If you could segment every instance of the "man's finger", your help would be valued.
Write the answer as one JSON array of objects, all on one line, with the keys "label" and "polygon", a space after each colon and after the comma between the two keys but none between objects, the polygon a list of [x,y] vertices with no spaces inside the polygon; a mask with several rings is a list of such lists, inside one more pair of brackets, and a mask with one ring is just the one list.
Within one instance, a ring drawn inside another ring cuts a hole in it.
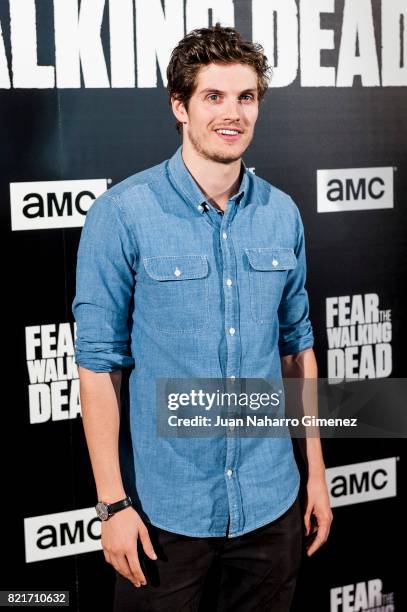
[{"label": "man's finger", "polygon": [[310,556],[321,546],[325,543],[328,537],[329,529],[328,530],[326,526],[320,525],[322,526],[318,526],[317,533],[317,534],[311,545],[309,547],[307,551],[308,556]]},{"label": "man's finger", "polygon": [[310,556],[325,542],[324,538],[318,534],[310,546],[307,550],[307,555]]},{"label": "man's finger", "polygon": [[308,509],[308,507],[304,515],[304,523],[306,531],[306,535],[309,535],[310,525],[311,509]]},{"label": "man's finger", "polygon": [[105,561],[110,564],[111,564],[110,554],[106,551],[103,548],[104,558],[105,556]]},{"label": "man's finger", "polygon": [[135,580],[143,584],[147,584],[146,578],[141,568],[137,552],[137,550],[132,550],[127,552],[126,555],[129,567],[132,574]]},{"label": "man's finger", "polygon": [[155,552],[149,535],[148,530],[145,526],[141,526],[139,532],[139,538],[143,547],[143,549],[147,556],[151,558],[152,560],[156,560],[157,556]]},{"label": "man's finger", "polygon": [[113,564],[116,570],[122,575],[129,580],[135,584],[135,586],[140,586],[140,581],[138,578],[134,578],[129,565],[126,558],[123,553],[123,555],[118,555],[114,556],[113,560]]}]

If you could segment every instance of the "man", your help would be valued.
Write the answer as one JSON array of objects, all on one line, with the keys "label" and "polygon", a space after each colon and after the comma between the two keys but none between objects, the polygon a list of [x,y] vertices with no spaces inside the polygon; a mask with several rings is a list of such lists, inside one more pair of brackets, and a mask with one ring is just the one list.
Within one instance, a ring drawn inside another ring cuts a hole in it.
[{"label": "man", "polygon": [[[226,380],[229,389],[241,379],[274,379],[283,376],[317,377],[305,280],[306,272],[303,228],[299,212],[290,197],[247,170],[241,158],[253,138],[260,102],[268,87],[269,66],[260,46],[243,40],[235,29],[217,26],[192,31],[174,49],[167,72],[170,102],[183,143],[169,160],[126,179],[98,198],[88,212],[78,251],[77,288],[73,309],[77,325],[76,358],[80,373],[82,417],[98,494],[98,513],[102,520],[102,544],[105,558],[117,571],[115,610],[197,610],[206,577],[215,560],[221,564],[218,610],[227,611],[289,611],[302,551],[303,526],[298,497],[300,478],[290,437],[238,436],[229,431],[220,436],[176,437],[157,435],[156,381],[165,378]],[[320,440],[314,437],[306,442],[307,475],[304,535],[311,534],[311,515],[316,523],[316,534],[306,553],[311,555],[326,541],[332,520]],[[131,499],[129,469],[119,450],[119,424],[128,404],[134,478]]]}]

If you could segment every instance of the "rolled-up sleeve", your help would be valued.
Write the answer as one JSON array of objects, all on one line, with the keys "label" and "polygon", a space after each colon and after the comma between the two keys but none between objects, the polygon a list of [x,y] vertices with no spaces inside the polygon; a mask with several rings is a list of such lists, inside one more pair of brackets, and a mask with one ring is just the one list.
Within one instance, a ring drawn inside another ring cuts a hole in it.
[{"label": "rolled-up sleeve", "polygon": [[291,355],[312,347],[314,343],[314,337],[311,323],[309,319],[309,303],[307,291],[305,287],[306,277],[306,261],[304,231],[303,225],[299,211],[295,204],[296,216],[296,228],[297,242],[295,250],[295,254],[297,259],[297,264],[295,268],[288,271],[286,283],[278,310],[279,324],[279,351],[281,356]]},{"label": "rolled-up sleeve", "polygon": [[134,359],[131,353],[130,330],[131,311],[134,293],[137,247],[124,216],[120,201],[105,193],[98,197],[89,210],[82,231],[77,256],[76,283],[76,291],[72,306],[72,311],[76,323],[75,360],[77,364],[95,372],[109,372],[134,365]]}]

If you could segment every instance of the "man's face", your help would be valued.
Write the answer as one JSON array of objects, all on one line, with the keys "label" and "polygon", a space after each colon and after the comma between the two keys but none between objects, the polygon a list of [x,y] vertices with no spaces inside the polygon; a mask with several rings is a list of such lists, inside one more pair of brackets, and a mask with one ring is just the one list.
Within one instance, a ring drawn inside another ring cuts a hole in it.
[{"label": "man's face", "polygon": [[[197,75],[196,88],[189,101],[186,119],[187,123],[183,128],[183,138],[188,140],[199,155],[207,159],[221,163],[230,163],[239,159],[250,144],[254,134],[254,128],[258,114],[257,74],[251,66],[240,64],[220,64],[212,63],[201,68]],[[225,129],[233,133],[221,133]]]}]

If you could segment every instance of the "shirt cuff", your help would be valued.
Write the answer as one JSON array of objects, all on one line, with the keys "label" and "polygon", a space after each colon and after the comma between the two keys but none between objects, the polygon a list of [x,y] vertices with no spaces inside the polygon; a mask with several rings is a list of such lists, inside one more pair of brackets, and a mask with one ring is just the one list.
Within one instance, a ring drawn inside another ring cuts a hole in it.
[{"label": "shirt cuff", "polygon": [[119,352],[115,347],[111,352],[94,350],[88,347],[87,349],[76,348],[75,355],[75,363],[79,366],[83,367],[94,372],[111,372],[116,370],[135,366],[134,365],[134,358],[126,353]]}]

